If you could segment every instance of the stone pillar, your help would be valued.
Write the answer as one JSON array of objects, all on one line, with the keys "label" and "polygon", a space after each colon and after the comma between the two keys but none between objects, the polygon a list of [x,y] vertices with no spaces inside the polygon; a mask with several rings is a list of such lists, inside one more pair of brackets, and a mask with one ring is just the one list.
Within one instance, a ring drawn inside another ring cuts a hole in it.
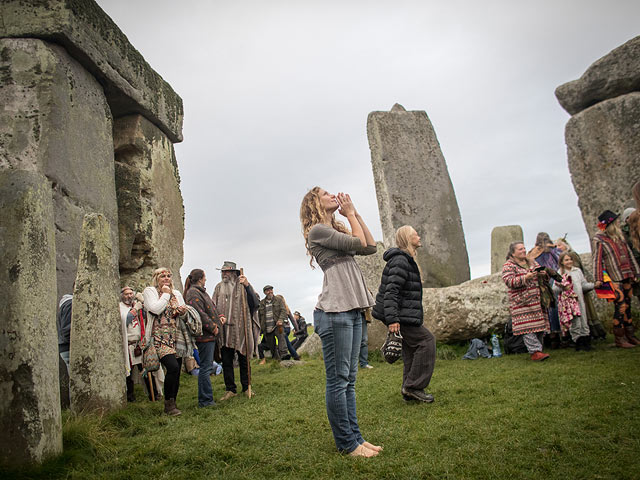
[{"label": "stone pillar", "polygon": [[373,171],[385,246],[394,245],[395,230],[405,224],[412,225],[421,236],[423,247],[418,250],[418,262],[422,271],[424,287],[443,287],[458,284],[470,279],[468,257],[459,209],[444,157],[441,151],[435,132],[425,111],[407,111],[397,103],[390,112],[373,112],[368,115],[367,131],[371,152]]},{"label": "stone pillar", "polygon": [[521,226],[517,225],[510,225],[506,226],[498,226],[493,229],[491,235],[491,274],[501,272],[503,266],[506,261],[506,254],[507,256],[509,246],[512,242],[524,240],[523,232]]},{"label": "stone pillar", "polygon": [[110,221],[113,230],[114,256],[113,262],[117,262],[117,206],[115,183],[111,113],[101,84],[60,46],[32,38],[5,38],[0,41],[0,108],[0,168],[11,168],[43,172],[52,187],[54,204],[57,263],[56,267],[58,298],[70,292],[75,278],[82,222],[85,212],[99,212]]},{"label": "stone pillar", "polygon": [[179,270],[183,261],[184,209],[179,184],[180,180],[173,145],[161,130],[141,115],[130,115],[114,120],[114,139],[119,226],[120,272],[122,282],[140,291],[150,283],[153,270],[161,266],[170,268],[174,275],[174,285],[181,285]]},{"label": "stone pillar", "polygon": [[58,383],[58,355],[56,324],[56,287],[54,223],[50,185],[44,176],[36,172],[10,169],[0,169],[0,216],[2,223],[0,230],[0,288],[4,298],[0,320],[0,429],[0,463],[15,465],[41,461],[62,451],[61,416]]},{"label": "stone pillar", "polygon": [[70,388],[71,408],[76,411],[95,410],[103,411],[121,407],[126,403],[125,382],[125,365],[122,332],[122,324],[119,311],[119,276],[117,266],[113,261],[111,226],[104,216],[97,214],[86,214],[83,223],[77,274],[74,291],[70,345]]},{"label": "stone pillar", "polygon": [[631,186],[640,179],[640,35],[615,49],[591,65],[580,78],[562,85],[556,89],[556,96],[559,102],[572,116],[565,129],[569,169],[586,229],[590,237],[597,233],[597,216],[607,209],[619,213],[632,204]]},{"label": "stone pillar", "polygon": [[[377,242],[377,249],[376,254],[364,256],[354,256],[362,272],[367,286],[375,298],[378,292],[385,263],[383,259],[383,255],[386,249],[382,242]],[[387,326],[375,319],[368,326],[368,342],[370,350],[379,349],[385,341],[387,334]]]}]

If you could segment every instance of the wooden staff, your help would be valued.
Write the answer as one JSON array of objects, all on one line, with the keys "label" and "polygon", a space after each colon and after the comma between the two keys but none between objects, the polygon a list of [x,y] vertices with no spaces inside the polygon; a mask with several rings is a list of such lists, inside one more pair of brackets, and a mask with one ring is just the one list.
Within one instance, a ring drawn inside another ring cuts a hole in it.
[{"label": "wooden staff", "polygon": [[[251,321],[250,311],[249,311],[247,302],[243,302],[243,307],[245,316],[244,327],[245,340],[246,356],[247,367],[248,385],[247,394],[250,399],[252,397],[251,378],[251,366],[250,362],[251,358],[253,352],[249,352],[248,331],[248,325]],[[241,275],[244,276],[243,267],[240,270]],[[244,288],[244,285],[241,287]]]},{"label": "wooden staff", "polygon": [[149,384],[149,388],[152,402],[155,402],[155,399],[153,386],[152,381],[152,376],[151,372],[147,372],[147,376]]}]

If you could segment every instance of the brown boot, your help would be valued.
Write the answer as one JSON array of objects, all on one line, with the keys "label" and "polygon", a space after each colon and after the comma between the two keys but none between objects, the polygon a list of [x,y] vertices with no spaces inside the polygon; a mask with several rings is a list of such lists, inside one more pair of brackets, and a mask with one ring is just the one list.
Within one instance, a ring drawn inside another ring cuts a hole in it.
[{"label": "brown boot", "polygon": [[613,328],[613,332],[615,337],[615,343],[616,347],[621,348],[634,348],[635,346],[627,341],[626,336],[626,332],[624,327],[616,327],[618,328]]},{"label": "brown boot", "polygon": [[177,409],[175,402],[175,399],[165,399],[165,404],[164,413],[170,416],[177,416],[181,415],[181,411]]},{"label": "brown boot", "polygon": [[633,345],[640,345],[640,340],[634,335],[635,331],[635,327],[632,325],[630,326],[626,326],[625,329],[626,338],[629,343]]}]

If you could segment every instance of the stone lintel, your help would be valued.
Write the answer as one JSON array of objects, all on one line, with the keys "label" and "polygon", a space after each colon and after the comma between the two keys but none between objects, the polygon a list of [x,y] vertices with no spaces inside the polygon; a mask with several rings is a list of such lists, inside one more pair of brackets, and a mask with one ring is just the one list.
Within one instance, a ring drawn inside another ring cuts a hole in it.
[{"label": "stone lintel", "polygon": [[183,109],[182,100],[167,82],[153,70],[109,16],[92,0],[3,0],[0,4],[0,37],[37,38],[60,44],[102,84],[114,118],[138,112],[154,123],[175,143],[182,141]]}]

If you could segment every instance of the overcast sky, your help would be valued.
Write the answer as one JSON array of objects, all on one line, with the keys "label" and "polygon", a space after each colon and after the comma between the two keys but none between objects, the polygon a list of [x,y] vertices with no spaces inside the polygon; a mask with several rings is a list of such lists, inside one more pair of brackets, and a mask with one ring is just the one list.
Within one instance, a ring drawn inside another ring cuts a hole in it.
[{"label": "overcast sky", "polygon": [[239,263],[257,290],[268,282],[309,319],[323,280],[321,270],[311,271],[300,231],[299,204],[307,190],[317,184],[331,192],[347,191],[377,239],[382,239],[365,125],[369,111],[389,110],[397,101],[408,110],[426,110],[439,138],[460,207],[473,278],[490,273],[490,232],[496,225],[521,224],[528,249],[539,231],[547,231],[554,238],[565,234],[579,252],[590,248],[567,167],[564,128],[569,116],[555,100],[555,87],[580,76],[591,63],[639,33],[640,2],[634,1],[418,1],[235,1],[97,0],[151,65],[184,99],[184,142],[176,145],[186,217],[184,276],[194,267],[208,272],[210,292],[219,278],[215,269],[227,259]]}]

